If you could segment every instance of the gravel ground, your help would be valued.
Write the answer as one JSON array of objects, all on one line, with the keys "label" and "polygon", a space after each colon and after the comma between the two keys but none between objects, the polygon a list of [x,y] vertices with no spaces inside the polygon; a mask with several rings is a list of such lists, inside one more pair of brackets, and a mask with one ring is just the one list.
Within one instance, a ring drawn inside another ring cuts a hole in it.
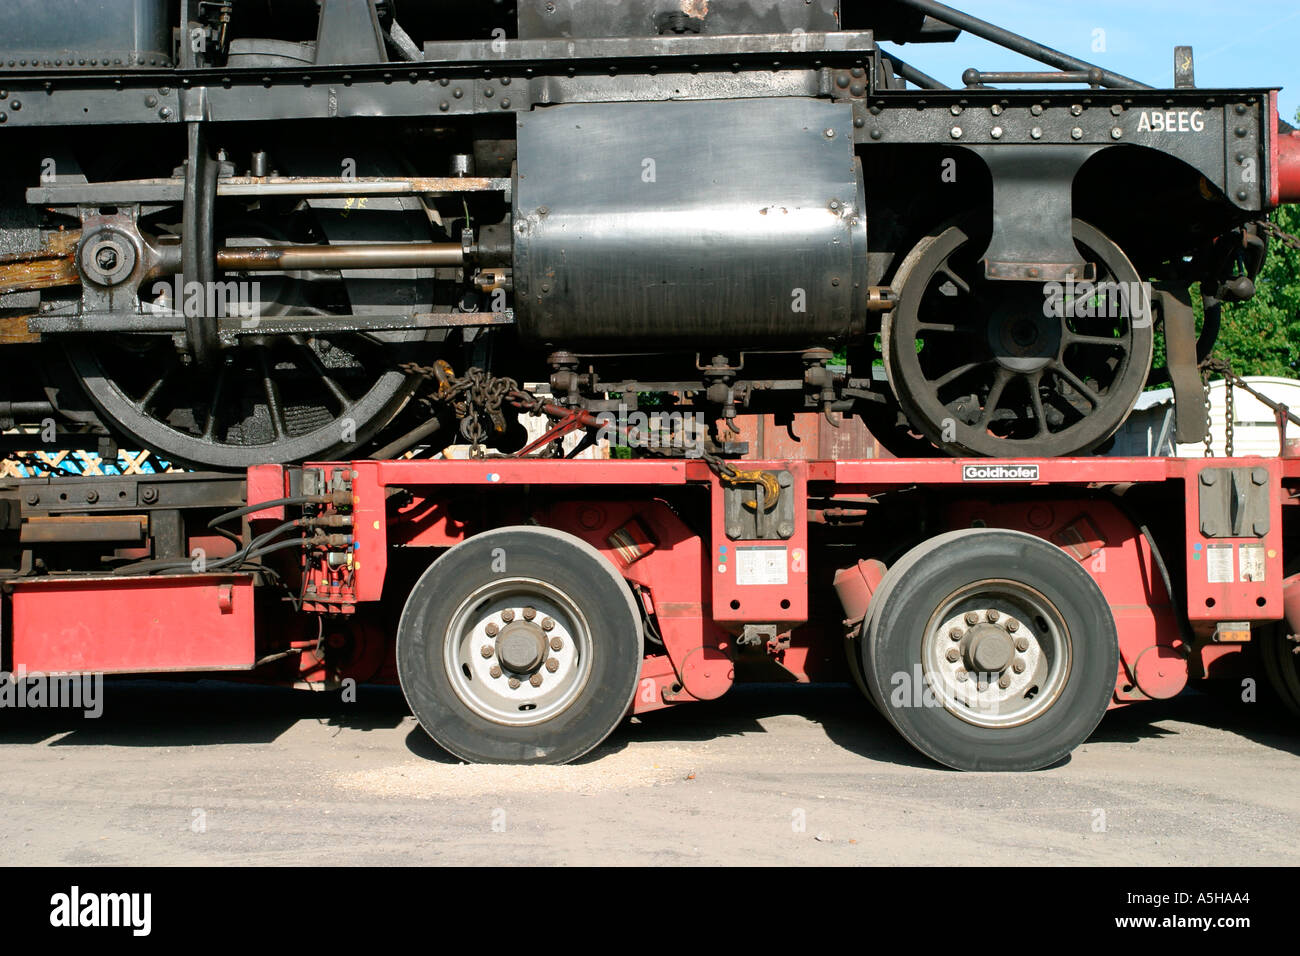
[{"label": "gravel ground", "polygon": [[1263,708],[1197,693],[1108,715],[1092,738],[1061,766],[1029,775],[963,774],[937,768],[914,753],[851,687],[744,686],[718,702],[689,705],[626,722],[600,749],[574,766],[527,768],[460,765],[427,740],[394,688],[362,688],[358,703],[344,704],[334,695],[207,682],[191,684],[128,681],[109,684],[101,719],[50,711],[0,711],[0,753],[8,769],[0,780],[0,861],[9,864],[755,864],[1300,864],[1300,729]]}]

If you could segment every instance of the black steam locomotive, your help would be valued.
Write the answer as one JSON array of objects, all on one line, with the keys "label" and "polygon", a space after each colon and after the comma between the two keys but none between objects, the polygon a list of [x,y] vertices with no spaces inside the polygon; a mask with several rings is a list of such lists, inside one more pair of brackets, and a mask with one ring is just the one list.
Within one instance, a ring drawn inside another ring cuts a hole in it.
[{"label": "black steam locomotive", "polygon": [[[1300,192],[1294,147],[1270,89],[1197,90],[1190,49],[1176,51],[1173,86],[1155,90],[928,0],[7,0],[0,8],[0,426],[55,425],[47,441],[139,445],[178,462],[211,469],[443,447],[457,429],[429,438],[430,403],[411,400],[471,367],[495,379],[545,383],[560,406],[601,412],[646,396],[723,422],[745,413],[806,409],[859,414],[895,453],[1036,457],[1090,452],[1115,433],[1146,383],[1166,375],[1192,413],[1178,422],[1182,441],[1204,428],[1196,366],[1214,343],[1222,303],[1249,297],[1266,247],[1266,212]],[[900,45],[950,41],[966,30],[1043,62],[1044,73],[966,72],[952,89],[898,56]],[[518,446],[511,428],[471,426],[505,451]],[[1206,313],[1198,329],[1191,298],[1197,282]],[[1152,370],[1157,335],[1168,361]]]}]

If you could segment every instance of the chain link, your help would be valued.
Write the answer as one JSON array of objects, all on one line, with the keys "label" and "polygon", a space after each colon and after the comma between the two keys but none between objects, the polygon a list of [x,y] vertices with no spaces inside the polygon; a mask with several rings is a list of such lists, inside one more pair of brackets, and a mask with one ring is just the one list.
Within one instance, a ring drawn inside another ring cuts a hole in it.
[{"label": "chain link", "polygon": [[[438,382],[436,391],[421,396],[419,400],[430,414],[436,414],[438,406],[450,406],[460,425],[460,432],[471,445],[471,455],[477,458],[485,455],[484,441],[488,433],[481,420],[486,417],[498,434],[504,433],[507,426],[504,407],[507,402],[519,411],[538,416],[544,415],[558,420],[562,417],[548,410],[551,403],[535,394],[523,389],[515,379],[494,376],[480,368],[470,368],[459,378],[448,363],[441,361],[432,366],[407,363],[399,367],[407,374],[418,375],[428,382]],[[626,429],[621,437],[627,446],[658,457],[686,457],[687,449],[680,445],[662,445],[653,443],[648,435],[639,435],[635,429]],[[701,448],[698,455],[723,481],[736,481],[741,474],[734,466],[707,448]],[[553,451],[560,444],[558,439],[551,447]]]},{"label": "chain link", "polygon": [[1271,220],[1266,219],[1259,222],[1260,232],[1269,237],[1276,239],[1292,249],[1300,250],[1300,238],[1286,232]]}]

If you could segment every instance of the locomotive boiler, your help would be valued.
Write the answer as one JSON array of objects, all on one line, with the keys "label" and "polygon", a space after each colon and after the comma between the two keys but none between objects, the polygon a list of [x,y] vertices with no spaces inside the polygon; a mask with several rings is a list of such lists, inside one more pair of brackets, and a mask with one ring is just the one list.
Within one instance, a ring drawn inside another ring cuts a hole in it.
[{"label": "locomotive boiler", "polygon": [[[0,420],[68,447],[133,445],[191,467],[222,469],[352,455],[434,454],[461,433],[512,452],[520,443],[498,409],[439,407],[456,371],[481,370],[482,382],[543,383],[559,407],[598,413],[649,401],[723,424],[742,414],[810,409],[859,415],[895,454],[1048,457],[1092,452],[1113,436],[1148,382],[1171,380],[1180,404],[1179,441],[1194,440],[1204,427],[1198,363],[1210,354],[1224,303],[1249,298],[1267,247],[1269,210],[1300,197],[1300,143],[1278,116],[1274,89],[1197,89],[1190,49],[1178,48],[1171,86],[1156,90],[930,0],[10,0],[0,8]],[[968,70],[950,87],[901,57],[898,47],[952,41],[964,30],[1043,62],[1043,72]],[[728,451],[725,423],[709,437],[719,454]],[[1199,329],[1192,296],[1205,300]]]}]

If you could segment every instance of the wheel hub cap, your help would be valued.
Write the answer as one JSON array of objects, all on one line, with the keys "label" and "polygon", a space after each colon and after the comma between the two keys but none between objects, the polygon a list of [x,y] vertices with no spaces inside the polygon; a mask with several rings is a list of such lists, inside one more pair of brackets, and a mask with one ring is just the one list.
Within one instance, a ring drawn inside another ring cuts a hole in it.
[{"label": "wheel hub cap", "polygon": [[511,670],[517,673],[529,673],[537,669],[546,659],[547,645],[547,638],[541,627],[531,623],[517,621],[506,626],[500,633],[497,639],[497,653],[502,663]]}]

